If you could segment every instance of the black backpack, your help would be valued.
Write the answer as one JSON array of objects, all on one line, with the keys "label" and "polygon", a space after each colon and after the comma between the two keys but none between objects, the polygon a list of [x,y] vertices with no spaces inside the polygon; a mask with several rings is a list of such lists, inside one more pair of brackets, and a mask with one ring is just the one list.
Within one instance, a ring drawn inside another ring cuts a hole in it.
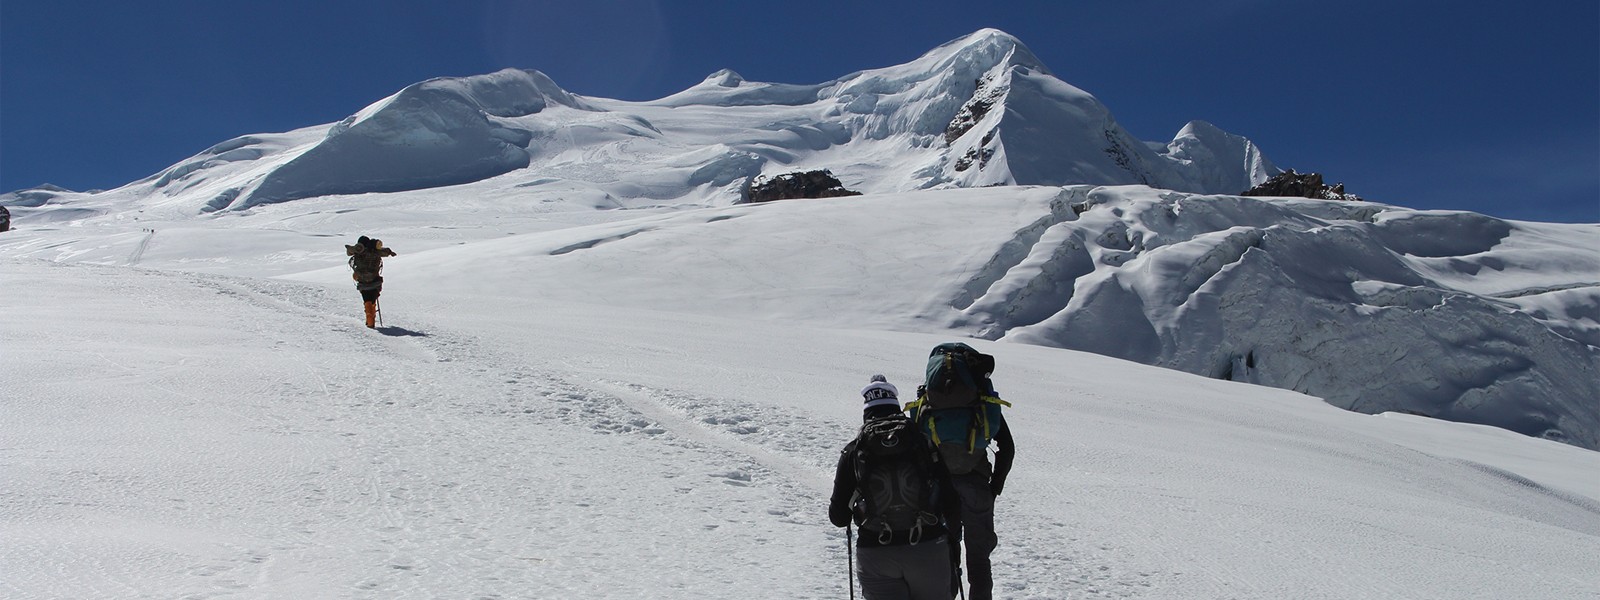
[{"label": "black backpack", "polygon": [[376,251],[368,250],[357,250],[349,259],[349,265],[356,274],[368,280],[379,275],[382,267],[381,258]]},{"label": "black backpack", "polygon": [[923,527],[938,524],[938,492],[933,449],[912,421],[901,413],[867,421],[856,440],[853,459],[857,488],[852,507],[857,520],[864,532],[876,533],[881,544],[889,544],[896,532],[907,532],[909,542],[914,544],[920,541]]},{"label": "black backpack", "polygon": [[357,289],[364,290],[377,289],[382,285],[382,258],[375,241],[364,241],[355,245],[346,246],[349,256],[348,263],[353,272],[353,278],[357,283]]}]

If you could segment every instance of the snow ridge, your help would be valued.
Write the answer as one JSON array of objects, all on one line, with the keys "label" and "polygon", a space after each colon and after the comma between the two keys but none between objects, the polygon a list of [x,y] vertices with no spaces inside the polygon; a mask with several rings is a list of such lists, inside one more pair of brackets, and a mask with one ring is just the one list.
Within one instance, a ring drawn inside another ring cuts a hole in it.
[{"label": "snow ridge", "polygon": [[985,29],[946,43],[903,65],[862,71],[820,84],[755,83],[725,68],[682,92],[647,103],[574,96],[538,71],[509,69],[485,75],[435,79],[411,85],[337,122],[285,134],[257,134],[228,141],[148,178],[103,195],[100,199],[207,215],[323,196],[395,192],[469,185],[501,192],[532,179],[548,178],[613,197],[718,205],[740,202],[743,183],[755,177],[828,168],[851,189],[873,192],[998,185],[1144,184],[1190,192],[1236,193],[1277,172],[1252,143],[1209,126],[1187,126],[1162,154],[1127,133],[1093,96],[1056,78],[1020,40],[999,30]]},{"label": "snow ridge", "polygon": [[553,105],[592,111],[587,104],[564,91],[540,72],[507,69],[490,75],[464,78],[443,78],[415,84],[332,126],[324,140],[266,174],[256,186],[222,208],[241,208],[323,195],[403,191],[473,182],[529,166],[530,156],[526,150],[533,134],[504,121],[536,114]]}]

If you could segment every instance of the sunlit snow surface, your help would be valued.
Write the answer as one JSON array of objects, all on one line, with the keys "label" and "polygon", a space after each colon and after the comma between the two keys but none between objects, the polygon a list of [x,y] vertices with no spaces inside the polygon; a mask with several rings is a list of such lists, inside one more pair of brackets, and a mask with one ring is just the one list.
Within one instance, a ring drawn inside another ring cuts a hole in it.
[{"label": "sunlit snow surface", "polygon": [[[1129,138],[1092,96],[1057,79],[1010,36],[985,29],[908,63],[813,85],[760,84],[723,71],[681,94],[642,104],[570,95],[535,71],[421,82],[333,124],[231,139],[140,182],[97,194],[45,189],[2,195],[16,230],[0,233],[0,354],[7,366],[0,390],[0,597],[215,597],[846,598],[844,538],[823,515],[833,461],[858,424],[859,387],[876,372],[911,390],[930,346],[959,338],[997,355],[1021,455],[1000,507],[1000,598],[1595,598],[1600,519],[1600,226],[1529,223],[1379,204],[1227,195],[1275,170],[1249,141],[1196,121],[1163,148]],[[826,167],[866,196],[731,206],[750,176]],[[386,263],[385,328],[364,329],[341,246],[367,234],[401,253]],[[972,98],[996,100],[981,116]]]},{"label": "sunlit snow surface", "polygon": [[[844,538],[824,517],[831,464],[859,421],[858,387],[876,371],[909,388],[929,347],[948,338],[446,290],[413,279],[404,254],[392,260],[383,329],[365,330],[352,289],[272,279],[16,260],[0,262],[8,300],[0,324],[7,364],[0,466],[7,484],[0,501],[0,595],[19,598],[336,597],[692,598],[846,598]],[[1013,598],[1588,598],[1599,592],[1592,551],[1600,534],[1600,453],[1489,428],[1408,417],[1359,415],[1289,392],[1210,379],[1074,351],[976,341],[996,357],[1021,455],[999,507],[998,596]]]}]

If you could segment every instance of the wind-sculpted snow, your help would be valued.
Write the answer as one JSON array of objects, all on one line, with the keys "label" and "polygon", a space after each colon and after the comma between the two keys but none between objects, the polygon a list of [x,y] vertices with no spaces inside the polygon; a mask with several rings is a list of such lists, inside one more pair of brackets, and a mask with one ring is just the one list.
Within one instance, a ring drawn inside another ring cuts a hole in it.
[{"label": "wind-sculpted snow", "polygon": [[[1050,256],[1076,274],[1092,258],[1094,271],[1074,278],[1070,303],[1051,317],[1036,322],[1037,314],[983,311],[986,337],[1084,350],[1211,376],[1302,391],[1348,409],[1371,413],[1396,411],[1482,424],[1600,449],[1600,355],[1586,332],[1593,331],[1592,293],[1570,288],[1576,299],[1552,302],[1553,307],[1537,311],[1431,280],[1417,261],[1447,259],[1497,263],[1495,247],[1520,233],[1516,224],[1470,213],[1386,212],[1378,222],[1324,220],[1296,214],[1290,207],[1239,197],[1204,197],[1129,189],[1114,200],[1093,205],[1080,219],[1059,226],[1079,233],[1055,236]],[[1579,267],[1574,271],[1545,270],[1538,275],[1545,280],[1592,281],[1600,274],[1600,259],[1589,250],[1600,237],[1592,226],[1573,226],[1544,249],[1545,260]]]},{"label": "wind-sculpted snow", "polygon": [[459,79],[441,79],[416,84],[333,126],[324,140],[265,175],[259,184],[227,207],[238,208],[323,195],[397,191],[445,186],[481,180],[528,166],[531,158],[525,148],[532,139],[531,133],[502,120],[535,114],[553,104],[577,108],[586,107],[538,72],[506,70],[490,75]]},{"label": "wind-sculpted snow", "polygon": [[774,105],[783,106],[806,105],[816,102],[822,85],[797,85],[749,82],[730,69],[724,69],[710,75],[701,83],[688,89],[653,102],[662,106],[677,107],[693,105],[708,105],[724,107]]},{"label": "wind-sculpted snow", "polygon": [[46,184],[41,186],[0,194],[0,205],[12,207],[40,207],[65,195],[73,194],[74,192],[58,186]]}]

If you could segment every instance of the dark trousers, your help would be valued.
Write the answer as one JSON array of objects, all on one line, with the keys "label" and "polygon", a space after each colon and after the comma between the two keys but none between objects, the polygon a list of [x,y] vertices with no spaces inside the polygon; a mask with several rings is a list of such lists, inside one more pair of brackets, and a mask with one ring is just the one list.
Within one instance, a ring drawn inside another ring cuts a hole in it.
[{"label": "dark trousers", "polygon": [[371,280],[366,282],[362,282],[358,279],[356,284],[356,288],[362,296],[363,302],[376,302],[382,290],[383,279],[381,276],[377,276]]},{"label": "dark trousers", "polygon": [[989,468],[985,465],[965,475],[952,475],[952,481],[960,501],[962,524],[962,536],[965,553],[965,575],[969,585],[969,600],[991,600],[993,584],[990,555],[997,545],[998,540],[994,526],[994,510],[995,498],[989,487]]},{"label": "dark trousers", "polygon": [[944,539],[927,541],[918,544],[875,547],[858,547],[857,571],[863,595],[867,600],[947,600],[951,598],[951,571],[949,547]]}]

